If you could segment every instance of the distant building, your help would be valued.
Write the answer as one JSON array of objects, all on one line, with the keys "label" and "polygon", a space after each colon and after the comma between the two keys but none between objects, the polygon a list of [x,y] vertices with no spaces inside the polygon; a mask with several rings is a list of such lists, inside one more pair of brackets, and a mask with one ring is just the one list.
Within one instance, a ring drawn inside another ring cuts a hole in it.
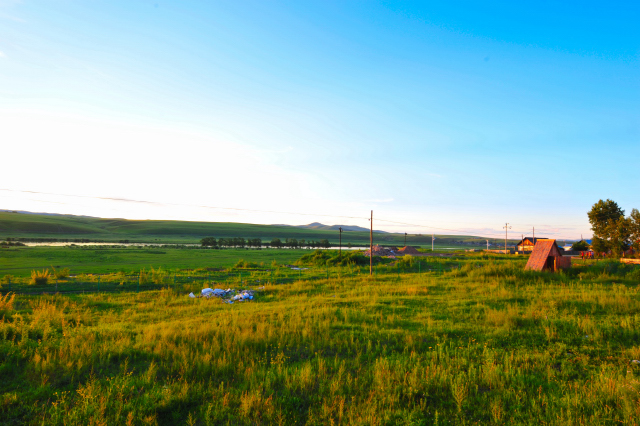
[{"label": "distant building", "polygon": [[517,251],[520,252],[529,252],[533,251],[536,242],[549,240],[550,239],[542,238],[537,238],[525,237],[524,239],[517,243]]},{"label": "distant building", "polygon": [[571,267],[571,258],[567,256],[563,256],[555,241],[557,240],[549,239],[540,239],[536,244],[532,253],[525,267],[526,270],[545,271],[550,271],[555,272],[561,269],[566,269]]}]

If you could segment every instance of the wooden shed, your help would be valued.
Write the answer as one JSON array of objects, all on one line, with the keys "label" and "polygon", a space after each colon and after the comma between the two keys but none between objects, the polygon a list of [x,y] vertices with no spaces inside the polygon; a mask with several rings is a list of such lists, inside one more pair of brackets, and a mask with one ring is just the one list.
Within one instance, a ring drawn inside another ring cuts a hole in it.
[{"label": "wooden shed", "polygon": [[555,240],[551,239],[546,239],[537,241],[530,257],[525,267],[526,270],[545,271],[557,271],[561,269],[566,269],[571,267],[571,258],[567,256],[563,256],[558,247]]}]

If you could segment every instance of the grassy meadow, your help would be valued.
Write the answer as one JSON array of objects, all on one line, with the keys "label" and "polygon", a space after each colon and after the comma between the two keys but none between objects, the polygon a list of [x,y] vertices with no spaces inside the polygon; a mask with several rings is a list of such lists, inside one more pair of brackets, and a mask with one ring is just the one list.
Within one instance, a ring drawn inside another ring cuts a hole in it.
[{"label": "grassy meadow", "polygon": [[640,365],[631,361],[640,359],[640,268],[611,262],[588,262],[562,274],[523,272],[524,258],[495,255],[469,255],[444,260],[440,271],[416,267],[412,259],[404,259],[393,265],[381,265],[374,279],[339,269],[327,279],[293,280],[285,284],[264,284],[252,302],[225,304],[216,299],[192,299],[166,285],[154,291],[33,296],[3,294],[0,304],[0,424],[102,424],[169,425],[248,424],[298,424],[443,425],[456,424],[637,425],[640,421]]},{"label": "grassy meadow", "polygon": [[279,264],[292,264],[310,250],[298,249],[264,249],[260,250],[250,249],[201,249],[138,247],[115,248],[111,247],[79,246],[77,247],[16,247],[0,249],[0,277],[8,274],[18,277],[28,277],[33,269],[52,268],[69,268],[72,274],[105,274],[117,272],[136,273],[143,268],[163,268],[170,271],[210,268],[227,268],[233,266],[242,258],[257,263],[271,264],[274,260]]}]

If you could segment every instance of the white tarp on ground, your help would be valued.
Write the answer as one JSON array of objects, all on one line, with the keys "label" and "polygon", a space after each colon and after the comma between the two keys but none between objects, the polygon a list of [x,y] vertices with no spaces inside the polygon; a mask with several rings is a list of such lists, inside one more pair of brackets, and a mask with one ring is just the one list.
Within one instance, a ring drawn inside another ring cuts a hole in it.
[{"label": "white tarp on ground", "polygon": [[[190,298],[197,298],[202,297],[206,298],[215,297],[222,299],[223,302],[228,303],[247,301],[253,300],[254,296],[254,290],[241,290],[236,294],[236,289],[229,289],[223,290],[218,288],[214,289],[206,288],[201,291],[201,295],[196,296],[192,293],[188,294]],[[257,290],[264,290],[264,286],[257,288]]]}]

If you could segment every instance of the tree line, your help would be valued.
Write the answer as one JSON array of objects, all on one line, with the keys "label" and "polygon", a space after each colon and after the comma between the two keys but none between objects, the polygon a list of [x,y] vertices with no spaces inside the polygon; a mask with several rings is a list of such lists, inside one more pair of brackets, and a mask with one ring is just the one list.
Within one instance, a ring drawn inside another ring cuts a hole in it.
[{"label": "tree line", "polygon": [[625,218],[625,213],[616,202],[608,199],[606,201],[600,200],[592,206],[592,209],[588,212],[588,216],[593,232],[593,237],[591,246],[595,253],[610,253],[614,256],[619,257],[631,248],[640,253],[640,213],[637,209],[633,208],[629,216]]},{"label": "tree line", "polygon": [[275,248],[330,248],[330,242],[326,239],[318,241],[309,240],[309,241],[302,239],[298,240],[294,238],[288,238],[283,241],[278,238],[274,238],[268,243],[263,243],[260,238],[254,238],[246,239],[241,237],[225,238],[206,237],[200,240],[202,247],[219,248],[260,248],[264,246]]}]

